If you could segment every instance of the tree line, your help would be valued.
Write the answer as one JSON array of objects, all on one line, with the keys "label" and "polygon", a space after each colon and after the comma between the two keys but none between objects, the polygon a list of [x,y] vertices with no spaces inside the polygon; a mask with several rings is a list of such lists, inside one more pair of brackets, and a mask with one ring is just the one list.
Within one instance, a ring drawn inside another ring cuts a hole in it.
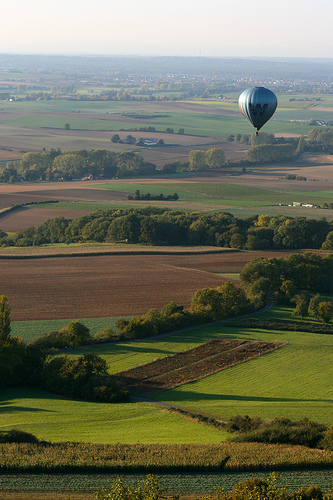
[{"label": "tree line", "polygon": [[181,329],[221,320],[249,312],[253,310],[253,306],[250,300],[248,300],[243,290],[229,281],[223,285],[216,288],[208,288],[197,290],[192,298],[190,308],[186,310],[172,301],[159,311],[156,309],[151,309],[141,316],[133,317],[129,319],[119,319],[115,325],[119,330],[122,338],[129,340],[159,335]]},{"label": "tree line", "polygon": [[[242,160],[232,163],[226,159],[224,152],[221,148],[211,148],[207,151],[197,150],[190,151],[188,163],[177,161],[165,164],[159,171],[153,163],[145,162],[141,154],[134,152],[122,152],[117,154],[112,151],[99,149],[95,150],[72,150],[64,152],[60,150],[51,149],[47,151],[24,154],[21,161],[11,161],[2,166],[0,170],[0,183],[22,182],[76,180],[91,176],[93,178],[123,178],[137,176],[149,176],[180,171],[194,171],[212,169],[218,169],[228,166],[244,165],[254,163],[270,163],[280,161],[293,160],[306,151],[321,151],[332,153],[333,149],[333,133],[331,128],[317,128],[310,130],[307,141],[304,137],[298,138],[276,138],[271,134],[261,133],[257,136],[250,134],[229,136],[228,140],[242,143],[251,146]],[[111,138],[111,142],[115,136],[120,137],[116,134]],[[184,133],[182,129],[177,133]]]},{"label": "tree line", "polygon": [[[45,389],[63,395],[78,399],[83,399],[93,401],[116,402],[128,400],[128,393],[121,383],[107,373],[107,364],[100,356],[93,354],[87,354],[71,360],[67,356],[47,357],[47,350],[37,343],[32,342],[27,344],[21,339],[11,335],[10,306],[7,297],[0,296],[0,388],[21,385],[28,385]],[[69,343],[73,345],[79,340],[82,333],[82,327],[73,322],[66,331]]]},{"label": "tree line", "polygon": [[[206,288],[197,290],[191,300],[191,304],[188,310],[171,302],[160,311],[152,309],[141,316],[128,319],[119,319],[116,325],[124,339],[134,339],[158,335],[180,329],[234,317],[256,310],[264,306],[268,299],[274,299],[277,303],[289,305],[299,302],[305,298],[318,321],[327,323],[333,318],[333,302],[321,299],[318,292],[327,293],[333,293],[333,254],[323,257],[310,253],[304,254],[293,254],[285,258],[270,258],[260,257],[252,259],[243,269],[240,275],[240,287],[235,286],[232,282],[228,281],[223,285],[216,288]],[[317,329],[319,333],[332,334],[331,329]],[[295,315],[300,315],[296,306]],[[273,325],[266,325],[270,330]],[[318,295],[312,296],[316,291]],[[273,328],[277,326],[274,321]]]},{"label": "tree line", "polygon": [[[314,253],[309,252],[301,254],[294,254],[290,255],[285,258],[280,257],[274,258],[259,257],[252,259],[249,263],[245,265],[240,275],[240,282],[250,300],[258,307],[264,303],[268,294],[274,293],[274,299],[277,303],[289,305],[297,302],[300,297],[307,296],[310,307],[317,317],[318,320],[326,322],[324,316],[318,310],[319,304],[328,302],[321,299],[319,293],[333,293],[333,254],[322,257]],[[318,293],[312,300],[310,305],[310,296],[314,293]]]},{"label": "tree line", "polygon": [[136,175],[146,175],[148,176],[156,174],[156,165],[144,161],[142,155],[132,152],[124,152],[117,154],[111,151],[101,149],[88,151],[86,150],[76,150],[64,152],[60,150],[52,149],[44,152],[28,153],[24,154],[21,161],[9,161],[2,169],[0,175],[0,182],[19,182],[75,180],[90,176],[97,178],[130,177]]},{"label": "tree line", "polygon": [[294,138],[276,137],[272,134],[261,132],[256,136],[255,134],[233,135],[228,136],[228,141],[248,145],[249,147],[244,158],[237,162],[233,162],[233,165],[252,163],[272,163],[277,162],[292,161],[298,158],[303,152],[324,152],[330,154],[333,152],[333,127],[317,127],[308,131],[308,135]]},{"label": "tree line", "polygon": [[[123,178],[137,176],[152,176],[186,170],[197,170],[199,166],[198,161],[182,162],[176,161],[170,164],[166,164],[158,171],[156,165],[150,162],[145,162],[141,154],[136,152],[123,152],[116,154],[115,152],[101,149],[93,150],[75,150],[63,152],[59,149],[53,149],[46,151],[25,153],[20,161],[11,161],[1,166],[0,175],[0,183],[23,182],[77,180],[88,177],[95,178]],[[226,162],[223,150],[219,148],[212,148],[206,152],[200,151],[201,157],[205,159],[202,168],[221,168]],[[197,151],[191,155],[195,158]]]},{"label": "tree line", "polygon": [[[318,219],[308,219],[303,216],[292,217],[283,215],[272,216],[264,215],[257,215],[244,219],[238,218],[229,213],[223,212],[210,213],[175,211],[154,207],[115,209],[96,212],[70,220],[63,217],[49,219],[36,228],[24,228],[13,234],[8,234],[0,230],[0,244],[4,246],[29,246],[58,243],[99,242],[125,242],[133,244],[184,246],[208,246],[225,247],[249,250],[292,249],[320,249],[329,250],[333,249],[333,220],[328,221],[324,218]],[[176,192],[172,199],[177,199]]]}]

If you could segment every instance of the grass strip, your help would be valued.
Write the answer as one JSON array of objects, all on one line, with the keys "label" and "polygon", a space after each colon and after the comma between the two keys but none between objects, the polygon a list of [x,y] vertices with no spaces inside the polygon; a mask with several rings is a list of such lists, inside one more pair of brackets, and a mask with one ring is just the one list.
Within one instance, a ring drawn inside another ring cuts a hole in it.
[{"label": "grass strip", "polygon": [[131,369],[117,375],[127,387],[131,393],[140,395],[172,388],[203,378],[209,375],[256,357],[281,347],[280,343],[254,342],[250,343],[242,341],[217,339],[195,348],[166,357],[152,362],[140,367]]}]

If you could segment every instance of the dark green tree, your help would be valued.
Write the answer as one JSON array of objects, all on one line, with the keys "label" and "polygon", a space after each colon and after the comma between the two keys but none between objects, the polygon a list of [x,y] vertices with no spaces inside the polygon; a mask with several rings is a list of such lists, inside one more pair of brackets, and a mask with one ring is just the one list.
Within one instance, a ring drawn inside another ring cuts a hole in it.
[{"label": "dark green tree", "polygon": [[120,141],[120,137],[119,134],[114,134],[111,138],[111,142],[114,143],[118,143]]},{"label": "dark green tree", "polygon": [[202,170],[206,168],[207,166],[206,157],[206,153],[205,151],[197,150],[191,150],[189,154],[190,170]]},{"label": "dark green tree", "polygon": [[207,151],[206,150],[205,156],[206,162],[209,168],[213,169],[217,169],[222,167],[226,162],[226,160],[225,155],[223,150],[219,148],[212,148]]},{"label": "dark green tree", "polygon": [[90,338],[90,335],[89,330],[85,325],[78,321],[73,321],[68,324],[67,329],[68,335],[68,339],[72,346],[72,347],[86,344],[87,340],[91,339]]},{"label": "dark green tree", "polygon": [[309,308],[316,317],[316,313],[319,303],[321,302],[321,298],[319,293],[318,292],[315,296],[310,299],[309,304]]},{"label": "dark green tree", "polygon": [[306,296],[303,295],[303,294],[299,294],[294,297],[295,304],[296,302],[296,306],[292,314],[294,316],[299,316],[303,319],[308,316],[309,305],[309,301]]},{"label": "dark green tree", "polygon": [[0,342],[2,342],[8,340],[10,336],[11,332],[11,326],[10,311],[11,313],[9,302],[6,296],[2,295],[1,297],[0,295]]},{"label": "dark green tree", "polygon": [[333,302],[327,301],[323,301],[318,304],[318,305],[315,313],[318,320],[325,323],[329,323],[333,317]]}]

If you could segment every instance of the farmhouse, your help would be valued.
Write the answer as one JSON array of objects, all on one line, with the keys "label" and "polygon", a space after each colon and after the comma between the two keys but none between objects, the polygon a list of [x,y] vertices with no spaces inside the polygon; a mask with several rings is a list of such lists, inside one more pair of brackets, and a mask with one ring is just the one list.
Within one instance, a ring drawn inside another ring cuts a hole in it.
[{"label": "farmhouse", "polygon": [[157,145],[158,139],[154,138],[143,138],[139,141],[136,142],[138,143],[140,142],[147,146],[153,146]]},{"label": "farmhouse", "polygon": [[304,207],[313,208],[320,208],[320,206],[315,204],[306,203],[300,202],[293,202],[292,206],[296,206],[300,207],[300,206]]}]

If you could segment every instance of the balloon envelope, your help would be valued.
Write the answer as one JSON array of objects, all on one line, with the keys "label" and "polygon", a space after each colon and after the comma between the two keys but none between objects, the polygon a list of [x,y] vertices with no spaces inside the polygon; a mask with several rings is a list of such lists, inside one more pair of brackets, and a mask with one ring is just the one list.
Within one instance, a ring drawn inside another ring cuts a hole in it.
[{"label": "balloon envelope", "polygon": [[275,94],[270,90],[263,87],[253,87],[242,92],[239,98],[239,106],[242,113],[258,131],[271,117],[275,112],[277,105],[277,99]]}]

